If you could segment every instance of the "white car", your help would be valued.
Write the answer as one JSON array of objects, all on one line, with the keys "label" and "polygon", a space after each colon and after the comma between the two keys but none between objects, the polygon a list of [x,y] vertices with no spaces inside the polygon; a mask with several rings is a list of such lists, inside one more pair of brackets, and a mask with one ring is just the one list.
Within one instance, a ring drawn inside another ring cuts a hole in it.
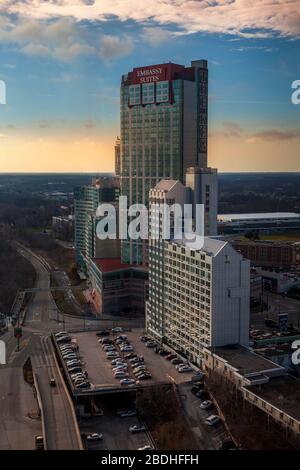
[{"label": "white car", "polygon": [[207,409],[211,407],[212,403],[212,401],[208,400],[203,401],[200,405],[200,408],[203,409]]},{"label": "white car", "polygon": [[129,374],[123,371],[117,371],[114,373],[114,377],[119,379],[128,377],[129,375]]},{"label": "white car", "polygon": [[135,425],[130,427],[129,426],[129,431],[132,433],[136,433],[145,432],[146,430],[145,426],[141,425]]},{"label": "white car", "polygon": [[193,370],[190,366],[186,365],[183,366],[179,368],[178,367],[178,372],[183,373],[187,372],[191,372]]},{"label": "white car", "polygon": [[115,367],[111,370],[114,372],[123,371],[123,372],[127,372],[128,368],[123,366],[119,366],[121,367]]},{"label": "white car", "polygon": [[118,353],[113,351],[108,352],[106,354],[106,356],[109,360],[109,358],[113,359],[117,357],[119,357]]},{"label": "white car", "polygon": [[114,333],[121,333],[125,330],[121,327],[115,327],[110,330]]},{"label": "white car", "polygon": [[120,348],[122,352],[133,352],[134,350],[135,349],[131,346],[127,346],[122,348]]},{"label": "white car", "polygon": [[206,424],[210,426],[212,426],[218,423],[219,423],[220,419],[220,417],[216,415],[210,415],[205,421]]},{"label": "white car", "polygon": [[132,385],[136,383],[137,382],[133,379],[128,378],[124,378],[120,380],[120,384],[123,385]]},{"label": "white car", "polygon": [[96,441],[103,440],[103,435],[98,433],[94,433],[89,435],[88,435],[86,439],[88,440],[86,441]]}]

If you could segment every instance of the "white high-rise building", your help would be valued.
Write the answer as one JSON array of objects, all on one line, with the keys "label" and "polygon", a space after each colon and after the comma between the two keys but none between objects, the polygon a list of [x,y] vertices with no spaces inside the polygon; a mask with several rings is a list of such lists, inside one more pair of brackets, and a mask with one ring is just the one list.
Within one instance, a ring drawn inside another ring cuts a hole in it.
[{"label": "white high-rise building", "polygon": [[[196,364],[201,365],[204,348],[236,344],[248,345],[249,331],[249,301],[250,279],[250,262],[237,253],[227,241],[205,236],[203,244],[200,236],[196,235],[196,242],[192,246],[187,235],[184,239],[172,239],[172,228],[178,220],[171,221],[171,240],[163,240],[162,234],[163,226],[163,217],[157,206],[162,203],[170,205],[175,203],[183,204],[190,200],[190,192],[180,181],[162,180],[150,193],[150,228],[149,251],[149,296],[146,306],[146,324],[148,333],[155,337],[159,342],[167,344]],[[196,191],[202,186],[198,180],[200,173],[194,173],[193,201],[196,205],[198,197],[203,201]]]},{"label": "white high-rise building", "polygon": [[[186,187],[190,189],[190,201],[193,205],[200,204],[204,204],[204,233],[208,236],[213,236],[217,235],[218,198],[218,188],[217,169],[211,168],[191,167],[187,169],[186,176]],[[195,208],[193,212],[195,213]]]}]

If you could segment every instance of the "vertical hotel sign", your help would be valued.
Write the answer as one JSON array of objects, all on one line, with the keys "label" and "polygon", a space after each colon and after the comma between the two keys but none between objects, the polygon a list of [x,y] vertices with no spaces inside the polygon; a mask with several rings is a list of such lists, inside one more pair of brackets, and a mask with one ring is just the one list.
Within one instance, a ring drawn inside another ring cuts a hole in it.
[{"label": "vertical hotel sign", "polygon": [[150,67],[145,67],[137,69],[134,69],[133,74],[134,74],[133,78],[133,82],[136,84],[153,83],[161,81],[166,80],[167,72],[167,68],[163,66],[152,66]]}]

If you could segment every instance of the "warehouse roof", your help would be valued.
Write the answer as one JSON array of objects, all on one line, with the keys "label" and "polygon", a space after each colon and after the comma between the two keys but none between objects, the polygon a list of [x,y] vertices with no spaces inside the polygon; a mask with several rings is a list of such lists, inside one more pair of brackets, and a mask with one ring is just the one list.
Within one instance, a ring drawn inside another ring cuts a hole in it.
[{"label": "warehouse roof", "polygon": [[273,212],[269,213],[254,213],[232,214],[218,214],[218,222],[232,222],[242,220],[246,221],[249,220],[263,220],[268,219],[272,220],[277,219],[293,219],[300,218],[300,214],[291,212]]}]

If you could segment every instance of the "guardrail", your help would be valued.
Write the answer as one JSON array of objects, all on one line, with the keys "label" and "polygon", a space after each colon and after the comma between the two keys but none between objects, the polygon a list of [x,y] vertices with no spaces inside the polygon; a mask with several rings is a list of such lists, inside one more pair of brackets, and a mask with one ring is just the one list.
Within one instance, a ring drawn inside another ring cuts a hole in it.
[{"label": "guardrail", "polygon": [[40,390],[38,382],[38,378],[35,372],[33,372],[34,387],[35,387],[36,394],[39,408],[41,417],[42,429],[42,433],[44,445],[44,450],[47,450],[47,442],[45,424],[45,418],[43,405],[41,397]]},{"label": "guardrail", "polygon": [[55,350],[53,355],[56,367],[66,395],[68,400],[71,411],[72,417],[74,424],[77,439],[79,446],[79,450],[84,450],[83,442],[82,441],[80,432],[74,407],[74,405],[72,399],[71,399],[69,391],[65,383],[64,378],[62,374],[57,360]]}]

